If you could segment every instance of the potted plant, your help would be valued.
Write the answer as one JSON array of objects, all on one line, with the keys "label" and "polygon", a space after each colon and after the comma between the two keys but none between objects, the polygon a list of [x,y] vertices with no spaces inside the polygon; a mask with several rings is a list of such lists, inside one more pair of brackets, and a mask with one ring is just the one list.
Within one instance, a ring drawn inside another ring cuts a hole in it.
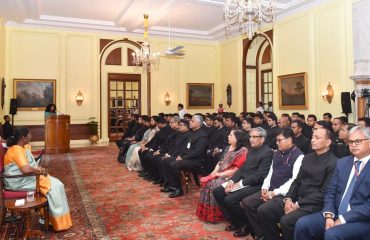
[{"label": "potted plant", "polygon": [[91,143],[91,144],[95,144],[99,141],[98,128],[99,122],[97,122],[95,117],[90,117],[89,119],[90,121],[86,123],[88,127],[89,131],[89,139]]}]

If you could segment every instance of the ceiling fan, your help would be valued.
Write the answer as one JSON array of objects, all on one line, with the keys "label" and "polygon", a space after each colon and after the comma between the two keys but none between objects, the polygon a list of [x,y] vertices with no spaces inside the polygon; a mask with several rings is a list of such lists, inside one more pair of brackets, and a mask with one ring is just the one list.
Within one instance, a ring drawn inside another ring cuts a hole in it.
[{"label": "ceiling fan", "polygon": [[165,52],[165,55],[172,56],[183,56],[186,55],[182,52],[180,52],[178,51],[184,48],[184,46],[176,46],[175,48],[171,48],[171,27],[170,16],[169,18],[169,25],[168,30],[169,28],[168,40],[169,44],[168,48]]}]

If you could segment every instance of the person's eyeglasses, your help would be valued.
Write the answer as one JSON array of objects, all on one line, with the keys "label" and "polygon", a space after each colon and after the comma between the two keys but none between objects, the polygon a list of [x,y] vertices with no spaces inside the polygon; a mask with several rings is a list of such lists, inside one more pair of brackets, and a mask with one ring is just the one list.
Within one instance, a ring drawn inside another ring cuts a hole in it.
[{"label": "person's eyeglasses", "polygon": [[263,136],[257,136],[251,135],[250,138],[261,138]]},{"label": "person's eyeglasses", "polygon": [[346,141],[347,145],[352,146],[354,142],[355,146],[361,145],[363,140],[364,141],[368,140],[368,138],[367,138],[365,139],[360,139],[352,140],[348,140],[347,143]]},{"label": "person's eyeglasses", "polygon": [[284,140],[288,138],[283,138],[281,139],[276,139],[276,143],[279,143]]},{"label": "person's eyeglasses", "polygon": [[179,124],[179,126],[187,126],[184,124]]}]

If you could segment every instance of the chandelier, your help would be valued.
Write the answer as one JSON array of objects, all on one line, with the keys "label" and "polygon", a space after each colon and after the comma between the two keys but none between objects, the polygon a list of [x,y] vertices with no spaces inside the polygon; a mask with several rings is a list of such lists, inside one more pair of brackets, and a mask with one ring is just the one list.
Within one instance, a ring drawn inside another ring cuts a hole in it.
[{"label": "chandelier", "polygon": [[152,68],[157,69],[159,64],[159,59],[160,53],[151,53],[150,44],[148,40],[148,14],[144,14],[144,42],[140,44],[140,49],[134,51],[136,52],[132,53],[133,59],[132,63],[138,66],[142,66],[143,70],[150,71],[151,71]]},{"label": "chandelier", "polygon": [[247,36],[251,40],[253,36],[260,28],[263,22],[270,23],[274,21],[275,7],[274,0],[227,0],[224,7],[224,14],[226,34],[227,36],[233,26],[237,25],[239,26],[239,30],[242,34]]}]

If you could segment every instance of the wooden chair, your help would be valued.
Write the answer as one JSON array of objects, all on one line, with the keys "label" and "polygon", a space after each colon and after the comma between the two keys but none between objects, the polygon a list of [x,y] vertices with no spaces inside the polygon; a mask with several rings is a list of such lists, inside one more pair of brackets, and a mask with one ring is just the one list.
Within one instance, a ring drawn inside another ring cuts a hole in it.
[{"label": "wooden chair", "polygon": [[182,173],[183,171],[185,181],[184,182],[185,188],[185,192],[188,193],[188,186],[191,181],[190,173],[192,173],[194,181],[198,187],[200,187],[200,183],[199,179],[198,172],[195,171],[191,172],[187,170],[183,170]]},{"label": "wooden chair", "polygon": [[[41,195],[40,190],[40,185],[39,181],[40,175],[48,175],[44,172],[40,173],[25,174],[15,175],[11,176],[3,174],[4,168],[4,157],[6,150],[0,143],[0,205],[0,226],[2,225],[6,215],[7,210],[11,210],[11,213],[16,212],[22,213],[26,218],[25,220],[26,228],[28,228],[24,236],[36,236],[34,235],[40,236],[40,231],[30,229],[30,219],[29,217],[31,210],[39,210],[43,208],[45,213],[45,227],[48,231],[49,222],[48,209],[47,199]],[[26,205],[26,209],[28,205],[30,207],[26,210],[24,206],[19,208],[13,207],[10,209],[7,209],[6,206],[13,206],[15,199],[25,199],[27,195],[27,191],[17,191],[4,188],[4,184],[3,179],[8,178],[15,178],[26,177],[29,176],[36,176],[36,185],[35,196],[37,203]]]}]

